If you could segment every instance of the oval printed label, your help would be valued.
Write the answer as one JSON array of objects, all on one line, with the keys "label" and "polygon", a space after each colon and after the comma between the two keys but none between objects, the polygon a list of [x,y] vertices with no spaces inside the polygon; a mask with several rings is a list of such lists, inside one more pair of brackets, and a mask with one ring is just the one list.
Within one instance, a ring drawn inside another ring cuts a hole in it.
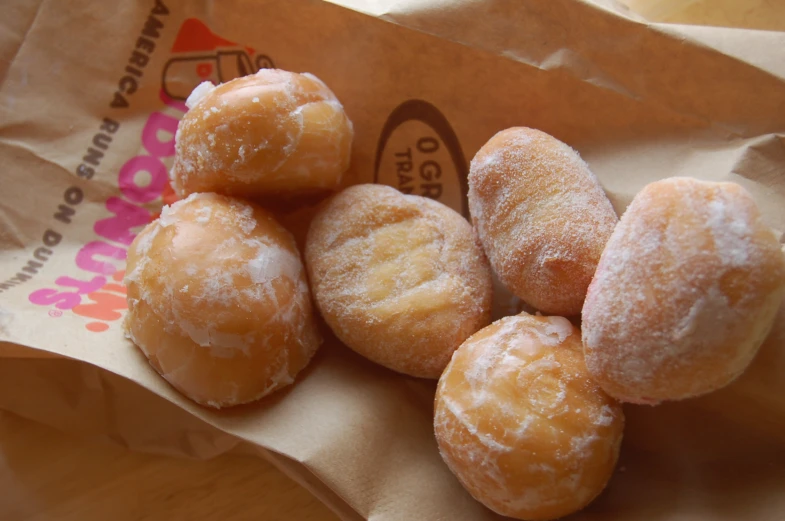
[{"label": "oval printed label", "polygon": [[468,218],[467,181],[468,167],[457,137],[447,120],[435,106],[423,100],[410,100],[401,104],[391,113],[382,130],[376,152],[374,182],[395,187],[404,193],[428,197],[443,203]]}]

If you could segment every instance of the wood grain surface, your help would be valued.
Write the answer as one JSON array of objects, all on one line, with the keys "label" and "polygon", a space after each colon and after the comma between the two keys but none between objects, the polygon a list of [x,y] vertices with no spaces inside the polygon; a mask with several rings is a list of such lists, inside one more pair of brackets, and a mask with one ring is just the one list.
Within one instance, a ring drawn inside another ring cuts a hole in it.
[{"label": "wood grain surface", "polygon": [[141,454],[101,441],[79,438],[5,412],[0,412],[0,521],[192,521],[199,520],[222,521],[251,520],[278,521],[338,521],[337,517],[309,493],[261,458],[231,452],[208,461],[194,461]]}]

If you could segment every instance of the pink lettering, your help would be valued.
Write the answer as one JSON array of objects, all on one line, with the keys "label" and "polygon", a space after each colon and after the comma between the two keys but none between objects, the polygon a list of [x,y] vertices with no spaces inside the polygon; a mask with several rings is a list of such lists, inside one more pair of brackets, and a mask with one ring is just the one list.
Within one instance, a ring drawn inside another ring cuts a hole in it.
[{"label": "pink lettering", "polygon": [[[174,195],[168,185],[168,171],[160,159],[175,155],[175,137],[179,117],[162,112],[151,113],[142,132],[142,144],[149,155],[134,156],[121,167],[118,177],[118,186],[128,202],[118,197],[109,197],[105,206],[114,216],[97,221],[93,227],[96,234],[110,241],[124,245],[130,245],[137,234],[131,231],[150,222],[151,214],[147,209],[139,205],[152,202],[162,196],[174,200]],[[56,289],[46,288],[35,291],[28,296],[30,302],[37,305],[46,306],[54,305],[59,310],[69,310],[78,307],[80,314],[88,315],[92,305],[80,306],[83,295],[89,295],[94,302],[111,298],[96,292],[101,288],[119,293],[124,293],[124,287],[118,284],[106,284],[105,276],[113,275],[116,280],[122,280],[122,273],[113,261],[126,261],[127,249],[102,241],[93,241],[83,245],[76,256],[76,264],[78,268],[100,275],[85,281],[66,276],[58,277],[55,281],[57,285],[66,288],[73,288],[73,291],[60,291]],[[160,99],[166,106],[183,114],[189,110],[183,101],[170,99],[161,88],[159,92]],[[120,127],[116,121],[106,119],[100,129],[112,134]],[[59,234],[48,231],[52,236],[57,235],[56,240],[47,241],[47,236],[43,239],[47,246],[53,246],[60,238]],[[144,172],[150,175],[148,184],[142,181]],[[110,305],[116,308],[120,306],[119,300]]]},{"label": "pink lettering", "polygon": [[[174,156],[175,152],[175,141],[174,137],[178,126],[178,119],[164,114],[160,112],[154,112],[149,117],[142,132],[142,142],[144,147],[152,156],[160,158]],[[163,140],[158,137],[162,132],[165,136]]]},{"label": "pink lettering", "polygon": [[106,283],[106,279],[98,275],[89,281],[83,281],[66,276],[56,278],[55,283],[64,287],[71,287],[76,288],[76,291],[60,292],[54,289],[43,289],[35,291],[28,296],[29,301],[34,304],[44,306],[48,306],[54,304],[57,309],[64,310],[68,310],[72,309],[81,303],[81,295],[91,293],[101,288]]},{"label": "pink lettering", "polygon": [[106,282],[106,278],[99,276],[94,277],[88,281],[84,281],[66,276],[62,276],[55,279],[56,284],[66,287],[71,287],[76,288],[76,293],[81,295],[90,293],[99,290]]},{"label": "pink lettering", "polygon": [[29,301],[34,304],[42,306],[48,306],[54,304],[57,309],[64,310],[69,310],[80,304],[81,300],[81,296],[76,292],[58,292],[57,290],[48,288],[35,291],[28,296]]},{"label": "pink lettering", "polygon": [[[126,198],[136,203],[147,203],[153,201],[159,197],[168,180],[168,175],[166,167],[159,159],[151,156],[141,155],[133,158],[126,162],[120,170],[118,182],[121,191]],[[152,178],[147,186],[142,186],[137,183],[137,174],[141,172],[148,172]]]},{"label": "pink lettering", "polygon": [[102,241],[93,241],[84,245],[77,254],[76,259],[77,266],[82,269],[91,272],[106,275],[110,275],[116,272],[117,268],[110,263],[96,260],[98,256],[121,260],[125,260],[127,251],[125,249],[114,246]]},{"label": "pink lettering", "polygon": [[133,228],[146,225],[150,220],[150,212],[144,208],[132,204],[118,197],[110,197],[106,203],[106,208],[117,216],[97,221],[94,226],[94,231],[100,236],[112,241],[118,242],[123,244],[130,245],[137,234],[130,231]]}]

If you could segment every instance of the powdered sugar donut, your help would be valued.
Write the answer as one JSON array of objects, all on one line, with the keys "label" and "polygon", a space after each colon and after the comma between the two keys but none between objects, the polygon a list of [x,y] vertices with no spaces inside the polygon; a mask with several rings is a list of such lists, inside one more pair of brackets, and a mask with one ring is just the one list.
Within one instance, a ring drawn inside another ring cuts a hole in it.
[{"label": "powdered sugar donut", "polygon": [[621,400],[640,403],[654,403],[697,396],[725,386],[744,371],[769,331],[785,291],[785,260],[774,233],[765,225],[751,196],[741,186],[731,183],[714,183],[685,178],[672,178],[649,184],[633,200],[610,239],[588,293],[583,312],[583,338],[588,369],[607,392]]},{"label": "powdered sugar donut", "polygon": [[170,176],[173,189],[181,197],[196,192],[214,192],[247,197],[269,196],[279,194],[304,194],[337,188],[344,172],[348,169],[353,135],[352,125],[334,94],[316,76],[271,69],[262,69],[255,74],[233,80],[215,87],[206,82],[198,86],[187,100],[189,110],[181,121],[176,134],[176,157]]},{"label": "powdered sugar donut", "polygon": [[465,219],[441,203],[422,197],[403,194],[392,188],[380,185],[359,185],[348,188],[331,199],[313,220],[306,239],[305,258],[316,303],[324,318],[340,340],[362,355],[393,370],[419,377],[438,378],[456,348],[470,335],[489,323],[492,291],[491,272],[475,234]]},{"label": "powdered sugar donut", "polygon": [[129,249],[126,278],[129,309],[125,324],[128,335],[147,357],[154,368],[177,389],[198,403],[215,407],[224,407],[253,401],[289,384],[314,354],[321,341],[315,322],[303,266],[291,235],[260,207],[216,194],[195,194],[164,209],[159,219],[148,225],[136,238]]},{"label": "powdered sugar donut", "polygon": [[624,417],[620,406],[600,389],[590,378],[584,364],[579,331],[565,318],[533,316],[522,313],[495,322],[472,336],[457,350],[439,382],[436,395],[435,432],[440,452],[445,462],[472,496],[499,514],[525,520],[555,519],[583,508],[603,490],[615,467],[623,434]]},{"label": "powdered sugar donut", "polygon": [[471,162],[468,198],[472,219],[493,268],[500,280],[509,290],[532,306],[546,313],[567,316],[578,314],[605,244],[617,221],[617,216],[595,177],[574,150],[551,136],[538,130],[518,127],[501,131],[484,145]]}]

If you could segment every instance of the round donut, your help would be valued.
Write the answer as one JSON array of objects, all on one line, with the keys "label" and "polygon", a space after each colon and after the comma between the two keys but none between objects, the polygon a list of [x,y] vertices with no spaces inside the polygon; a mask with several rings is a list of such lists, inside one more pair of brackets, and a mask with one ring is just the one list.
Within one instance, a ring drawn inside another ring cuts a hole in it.
[{"label": "round donut", "polygon": [[181,197],[198,192],[213,192],[251,198],[281,195],[307,195],[335,189],[349,166],[353,127],[336,97],[321,80],[308,73],[300,74],[274,69],[262,69],[255,74],[232,80],[216,87],[206,81],[195,89],[187,100],[189,110],[180,122],[175,138],[176,155],[170,178],[175,193]]},{"label": "round donut", "polygon": [[442,458],[472,496],[498,514],[524,520],[554,519],[578,511],[592,501],[604,488],[615,468],[623,434],[624,418],[621,406],[590,379],[584,363],[579,332],[566,318],[534,316],[522,313],[495,322],[472,336],[457,350],[439,381],[435,402],[435,435]]},{"label": "round donut", "polygon": [[236,199],[214,194],[194,194],[163,209],[160,218],[150,224],[136,237],[129,250],[125,280],[129,309],[125,323],[127,334],[146,356],[151,364],[170,384],[197,403],[219,408],[253,401],[289,384],[315,353],[321,341],[317,328],[303,266],[291,235],[262,208]]},{"label": "round donut", "polygon": [[499,132],[482,147],[471,162],[468,197],[471,216],[494,271],[509,290],[530,305],[547,314],[570,316],[580,313],[585,295],[605,244],[618,220],[613,208],[595,177],[576,152],[550,135],[534,129],[516,127]]},{"label": "round donut", "polygon": [[785,291],[785,260],[775,235],[764,223],[751,196],[738,184],[706,182],[687,178],[671,178],[649,184],[634,198],[608,242],[589,290],[583,311],[583,339],[587,366],[592,375],[610,395],[627,402],[654,404],[666,400],[677,400],[705,394],[728,384],[745,370],[769,331]]},{"label": "round donut", "polygon": [[380,185],[356,185],[331,198],[313,220],[306,237],[305,258],[316,304],[325,320],[340,340],[355,351],[373,361],[396,371],[417,377],[438,378],[455,350],[470,335],[489,323],[492,297],[491,271],[474,232],[468,222],[456,212],[438,202],[423,197],[403,194],[393,188]]}]

